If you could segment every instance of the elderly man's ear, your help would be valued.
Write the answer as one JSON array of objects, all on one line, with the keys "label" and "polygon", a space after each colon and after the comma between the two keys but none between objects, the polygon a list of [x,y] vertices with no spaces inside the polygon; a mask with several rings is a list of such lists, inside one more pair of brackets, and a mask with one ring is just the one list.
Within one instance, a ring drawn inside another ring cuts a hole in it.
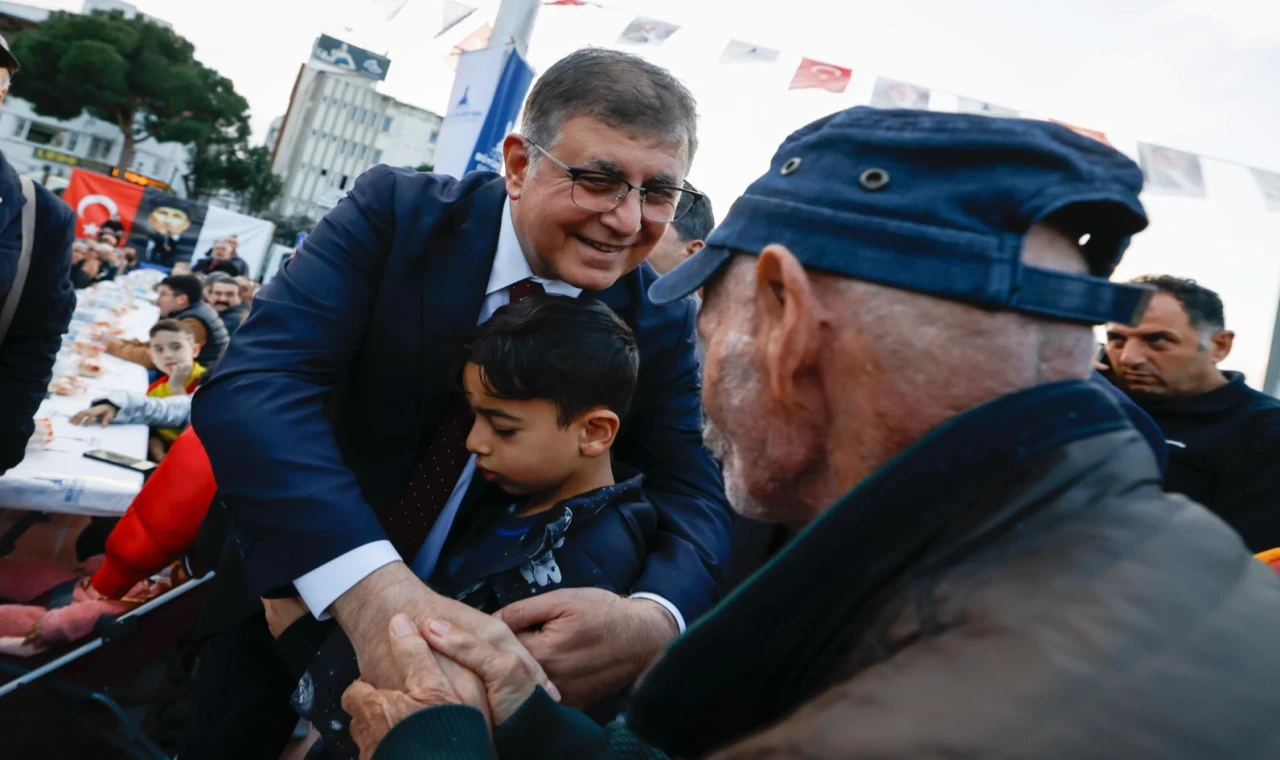
[{"label": "elderly man's ear", "polygon": [[816,372],[826,310],[819,301],[813,282],[795,256],[782,244],[771,244],[759,255],[756,266],[757,336],[764,349],[764,372],[770,391],[779,402],[813,410],[820,408],[819,400],[809,395],[820,390]]}]

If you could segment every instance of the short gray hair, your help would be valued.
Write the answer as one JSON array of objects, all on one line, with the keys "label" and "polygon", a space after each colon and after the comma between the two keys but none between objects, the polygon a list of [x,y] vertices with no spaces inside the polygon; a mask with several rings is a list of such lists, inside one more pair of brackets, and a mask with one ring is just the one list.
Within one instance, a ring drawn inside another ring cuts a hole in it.
[{"label": "short gray hair", "polygon": [[565,122],[574,117],[587,116],[622,130],[656,134],[668,140],[681,142],[685,148],[687,161],[691,163],[697,146],[696,125],[696,102],[690,91],[668,71],[635,55],[601,48],[583,48],[556,62],[536,82],[526,102],[522,123],[523,134],[530,140],[544,147],[551,147],[556,143]]}]

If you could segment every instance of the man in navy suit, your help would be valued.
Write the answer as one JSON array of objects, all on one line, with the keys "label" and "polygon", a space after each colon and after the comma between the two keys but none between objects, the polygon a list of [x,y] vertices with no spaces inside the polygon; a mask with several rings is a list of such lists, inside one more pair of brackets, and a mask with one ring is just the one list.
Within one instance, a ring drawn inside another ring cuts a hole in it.
[{"label": "man in navy suit", "polygon": [[[535,659],[568,704],[586,705],[629,685],[669,640],[715,603],[729,557],[730,516],[717,466],[704,448],[692,300],[656,307],[646,295],[656,273],[643,261],[669,226],[701,198],[683,182],[696,148],[695,104],[688,90],[664,70],[633,56],[608,50],[582,50],[548,68],[529,96],[520,133],[504,140],[505,176],[475,172],[461,179],[381,167],[366,172],[260,295],[215,374],[193,401],[193,422],[213,464],[232,534],[219,566],[217,598],[297,597],[316,618],[335,617],[354,644],[365,680],[399,686],[386,632],[393,613],[449,620],[493,641],[512,641],[506,626],[520,634],[517,655]],[[483,493],[463,443],[472,419],[458,410],[456,380],[461,343],[474,326],[529,289],[602,300],[633,328],[642,354],[637,390],[616,449],[617,457],[647,474],[646,491],[659,514],[659,533],[640,579],[625,597],[594,589],[559,590],[510,606],[496,620],[435,594],[423,584],[449,534]],[[293,685],[272,660],[262,609],[245,605],[234,614],[224,607],[202,661],[196,719],[183,759],[260,751],[288,734],[288,715],[236,714],[226,701],[286,697]]]}]

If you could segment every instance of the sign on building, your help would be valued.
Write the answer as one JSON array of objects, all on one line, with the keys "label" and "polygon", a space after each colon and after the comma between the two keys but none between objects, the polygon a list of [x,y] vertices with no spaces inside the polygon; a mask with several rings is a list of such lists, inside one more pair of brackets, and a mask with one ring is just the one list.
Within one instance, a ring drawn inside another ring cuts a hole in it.
[{"label": "sign on building", "polygon": [[388,58],[354,46],[323,33],[317,40],[313,49],[312,57],[332,66],[354,72],[378,81],[385,80],[390,63]]}]

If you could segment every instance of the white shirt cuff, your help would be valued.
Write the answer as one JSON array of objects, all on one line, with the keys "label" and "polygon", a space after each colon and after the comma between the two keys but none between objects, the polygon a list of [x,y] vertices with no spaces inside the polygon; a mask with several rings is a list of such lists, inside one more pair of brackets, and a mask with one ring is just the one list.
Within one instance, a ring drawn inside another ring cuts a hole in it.
[{"label": "white shirt cuff", "polygon": [[330,618],[329,608],[336,599],[373,572],[386,565],[402,560],[389,540],[382,540],[359,546],[294,580],[294,585],[304,603],[319,621]]},{"label": "white shirt cuff", "polygon": [[686,627],[685,622],[679,610],[670,602],[664,598],[655,594],[646,592],[639,592],[629,595],[633,599],[646,599],[657,603],[663,607],[673,618],[677,625],[679,633],[684,634]]}]

